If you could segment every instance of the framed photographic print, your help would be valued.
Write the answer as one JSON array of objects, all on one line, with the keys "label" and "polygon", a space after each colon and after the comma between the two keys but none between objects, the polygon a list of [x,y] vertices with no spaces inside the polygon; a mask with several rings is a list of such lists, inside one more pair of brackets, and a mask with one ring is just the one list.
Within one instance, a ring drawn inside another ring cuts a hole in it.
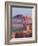
[{"label": "framed photographic print", "polygon": [[5,2],[5,44],[7,44],[11,45],[9,44],[13,45],[12,44],[25,43],[32,43],[37,42],[37,4],[33,3],[29,3],[17,2]]}]

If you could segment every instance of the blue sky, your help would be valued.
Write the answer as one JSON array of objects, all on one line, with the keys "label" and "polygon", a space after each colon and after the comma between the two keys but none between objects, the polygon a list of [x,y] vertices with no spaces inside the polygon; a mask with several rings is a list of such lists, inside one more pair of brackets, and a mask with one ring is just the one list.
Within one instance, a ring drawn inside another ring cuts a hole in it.
[{"label": "blue sky", "polygon": [[17,14],[21,14],[25,16],[27,15],[28,17],[28,15],[31,16],[32,14],[32,8],[23,8],[13,7],[12,10],[12,16],[16,16]]}]

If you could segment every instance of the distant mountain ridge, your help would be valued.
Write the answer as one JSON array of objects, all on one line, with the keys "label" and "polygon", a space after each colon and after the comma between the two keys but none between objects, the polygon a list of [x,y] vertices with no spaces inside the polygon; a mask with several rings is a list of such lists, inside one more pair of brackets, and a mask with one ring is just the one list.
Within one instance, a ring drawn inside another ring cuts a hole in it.
[{"label": "distant mountain ridge", "polygon": [[23,23],[24,22],[29,24],[32,23],[32,16],[25,16],[21,15],[17,15],[15,16],[14,16],[12,20],[13,20],[13,24],[16,23]]},{"label": "distant mountain ridge", "polygon": [[17,19],[23,18],[23,15],[17,15],[12,18],[19,18]]},{"label": "distant mountain ridge", "polygon": [[29,18],[27,17],[32,18],[32,16],[27,15],[29,16],[25,15],[26,16],[21,15],[17,15],[12,18],[20,18],[18,19],[23,18]]}]

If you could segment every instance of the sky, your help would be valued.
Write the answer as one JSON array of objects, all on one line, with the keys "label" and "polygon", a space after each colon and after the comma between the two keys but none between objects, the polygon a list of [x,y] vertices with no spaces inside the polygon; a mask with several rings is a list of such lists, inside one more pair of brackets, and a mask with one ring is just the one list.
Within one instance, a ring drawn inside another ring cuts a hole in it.
[{"label": "sky", "polygon": [[26,16],[26,15],[29,16],[27,15],[31,16],[32,14],[32,8],[22,8],[16,7],[12,7],[12,16],[15,16],[19,14]]}]

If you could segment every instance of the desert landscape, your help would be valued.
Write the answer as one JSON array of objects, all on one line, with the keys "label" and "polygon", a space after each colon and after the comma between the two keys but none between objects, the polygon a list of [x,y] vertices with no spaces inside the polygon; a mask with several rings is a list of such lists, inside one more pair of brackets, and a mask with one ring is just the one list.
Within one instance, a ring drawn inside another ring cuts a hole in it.
[{"label": "desert landscape", "polygon": [[32,37],[32,16],[27,15],[29,16],[25,15],[26,16],[21,15],[17,15],[13,17],[12,18],[12,26],[11,24],[12,29],[11,34],[11,38],[23,38],[28,37]]}]

